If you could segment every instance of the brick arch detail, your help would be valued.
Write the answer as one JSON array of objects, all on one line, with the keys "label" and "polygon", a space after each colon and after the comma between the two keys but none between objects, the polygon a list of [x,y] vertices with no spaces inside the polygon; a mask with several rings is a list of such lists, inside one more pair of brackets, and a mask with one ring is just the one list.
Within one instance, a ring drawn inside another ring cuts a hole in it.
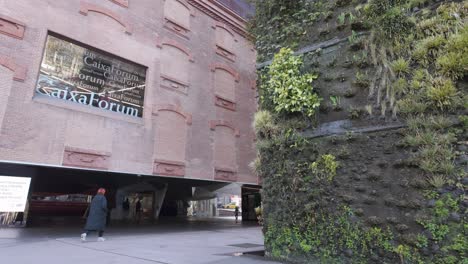
[{"label": "brick arch detail", "polygon": [[23,39],[26,27],[24,23],[10,17],[0,14],[0,34],[4,34],[11,37],[19,39]]},{"label": "brick arch detail", "polygon": [[176,48],[180,50],[188,56],[190,62],[194,62],[194,59],[190,49],[189,49],[183,45],[174,40],[166,38],[167,37],[162,38],[162,39],[159,37],[156,38],[156,46],[162,49],[164,45],[171,46]]},{"label": "brick arch detail", "polygon": [[123,7],[128,8],[129,6],[129,0],[108,0],[114,3]]},{"label": "brick arch detail", "polygon": [[218,63],[215,63],[210,66],[212,72],[214,72],[217,70],[215,69],[220,69],[224,70],[228,72],[234,77],[236,82],[239,82],[240,80],[240,76],[238,72],[232,68],[226,65]]},{"label": "brick arch detail", "polygon": [[104,7],[82,1],[81,3],[80,1],[80,9],[79,13],[85,16],[87,16],[89,12],[94,12],[102,14],[111,18],[120,24],[125,28],[125,32],[130,35],[131,33],[132,35],[132,29],[128,21],[127,21],[114,12]]},{"label": "brick arch detail", "polygon": [[210,124],[210,128],[211,130],[215,130],[217,126],[224,126],[229,128],[233,130],[236,137],[240,137],[240,133],[238,129],[233,126],[232,122],[223,120],[212,120],[208,123]]},{"label": "brick arch detail", "polygon": [[238,40],[235,35],[234,33],[229,27],[222,23],[218,21],[216,21],[214,25],[213,24],[212,28],[215,29],[218,27],[225,29],[233,38],[235,42],[238,42]]},{"label": "brick arch detail", "polygon": [[187,126],[192,124],[192,116],[190,113],[186,112],[179,106],[174,105],[170,104],[163,104],[161,105],[156,105],[154,108],[153,115],[157,115],[159,111],[171,111],[176,113],[180,115],[186,119]]},{"label": "brick arch detail", "polygon": [[13,78],[13,80],[22,82],[25,81],[26,77],[26,72],[27,72],[26,68],[17,64],[12,58],[2,55],[0,55],[0,65],[1,65],[10,70],[14,73]]}]

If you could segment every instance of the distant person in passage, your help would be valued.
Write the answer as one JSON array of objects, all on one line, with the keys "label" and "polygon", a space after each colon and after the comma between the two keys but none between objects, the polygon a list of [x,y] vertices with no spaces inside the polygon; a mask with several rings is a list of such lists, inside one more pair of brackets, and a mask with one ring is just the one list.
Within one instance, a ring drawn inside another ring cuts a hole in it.
[{"label": "distant person in passage", "polygon": [[141,202],[141,198],[139,197],[137,197],[137,200],[135,206],[135,212],[136,222],[139,223],[140,223],[142,215],[142,210],[141,206],[142,206]]},{"label": "distant person in passage", "polygon": [[235,222],[238,223],[239,209],[239,208],[237,205],[235,208]]},{"label": "distant person in passage", "polygon": [[81,240],[82,242],[86,241],[87,235],[92,231],[98,232],[98,237],[97,241],[101,242],[105,240],[103,236],[104,231],[106,224],[106,218],[108,209],[107,206],[107,201],[104,195],[106,191],[104,188],[99,188],[94,198],[93,198],[89,208],[89,213],[83,233],[81,235]]},{"label": "distant person in passage", "polygon": [[122,206],[126,220],[129,216],[130,210],[130,202],[128,198],[129,197],[125,197],[124,202],[123,201]]},{"label": "distant person in passage", "polygon": [[122,205],[124,211],[128,212],[130,208],[130,203],[128,197],[126,197]]}]

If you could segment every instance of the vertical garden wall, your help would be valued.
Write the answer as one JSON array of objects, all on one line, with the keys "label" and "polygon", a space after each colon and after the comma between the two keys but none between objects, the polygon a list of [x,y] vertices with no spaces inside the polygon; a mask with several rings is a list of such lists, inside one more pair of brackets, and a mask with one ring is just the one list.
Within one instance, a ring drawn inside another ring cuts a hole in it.
[{"label": "vertical garden wall", "polygon": [[320,1],[304,0],[265,0],[256,2],[256,16],[251,22],[251,31],[255,35],[258,54],[258,83],[260,106],[254,124],[257,135],[258,157],[251,165],[263,180],[263,218],[266,252],[271,258],[300,263],[468,263],[468,225],[466,217],[468,206],[466,191],[468,184],[468,90],[467,86],[468,70],[468,1],[390,0],[353,1],[349,0]]}]

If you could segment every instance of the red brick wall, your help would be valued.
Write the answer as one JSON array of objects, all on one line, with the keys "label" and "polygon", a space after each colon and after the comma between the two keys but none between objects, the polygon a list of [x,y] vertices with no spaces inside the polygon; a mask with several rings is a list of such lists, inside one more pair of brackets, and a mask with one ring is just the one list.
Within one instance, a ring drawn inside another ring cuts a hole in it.
[{"label": "red brick wall", "polygon": [[[9,25],[9,30],[0,30],[0,160],[7,160],[93,168],[142,174],[150,174],[257,183],[257,179],[247,166],[255,157],[251,124],[256,105],[255,91],[250,88],[255,76],[255,53],[250,42],[236,30],[232,30],[221,21],[190,4],[197,1],[173,0],[79,0],[57,1],[37,0],[33,3],[29,0],[0,1],[0,22]],[[145,99],[143,118],[137,118],[61,100],[36,96],[34,91],[48,31],[52,31],[88,45],[132,61],[147,67]],[[219,107],[220,102],[216,100],[212,65],[225,65],[238,75],[234,90],[221,91],[235,106],[235,111],[230,107]],[[233,125],[234,129],[224,126],[210,126],[212,120],[223,120]],[[235,168],[235,179],[229,171],[216,172],[218,166]],[[189,10],[177,14],[167,13],[181,8]],[[172,5],[164,8],[164,4],[170,1]],[[226,18],[229,14],[216,16]],[[242,24],[238,20],[233,25]]]}]

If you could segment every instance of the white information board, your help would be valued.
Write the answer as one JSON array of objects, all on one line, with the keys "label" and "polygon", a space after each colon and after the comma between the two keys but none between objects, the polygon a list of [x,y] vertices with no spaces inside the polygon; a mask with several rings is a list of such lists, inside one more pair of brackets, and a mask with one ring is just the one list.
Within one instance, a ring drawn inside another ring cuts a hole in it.
[{"label": "white information board", "polygon": [[23,177],[0,176],[0,212],[24,212],[27,200],[28,193],[30,185],[31,178]]}]

